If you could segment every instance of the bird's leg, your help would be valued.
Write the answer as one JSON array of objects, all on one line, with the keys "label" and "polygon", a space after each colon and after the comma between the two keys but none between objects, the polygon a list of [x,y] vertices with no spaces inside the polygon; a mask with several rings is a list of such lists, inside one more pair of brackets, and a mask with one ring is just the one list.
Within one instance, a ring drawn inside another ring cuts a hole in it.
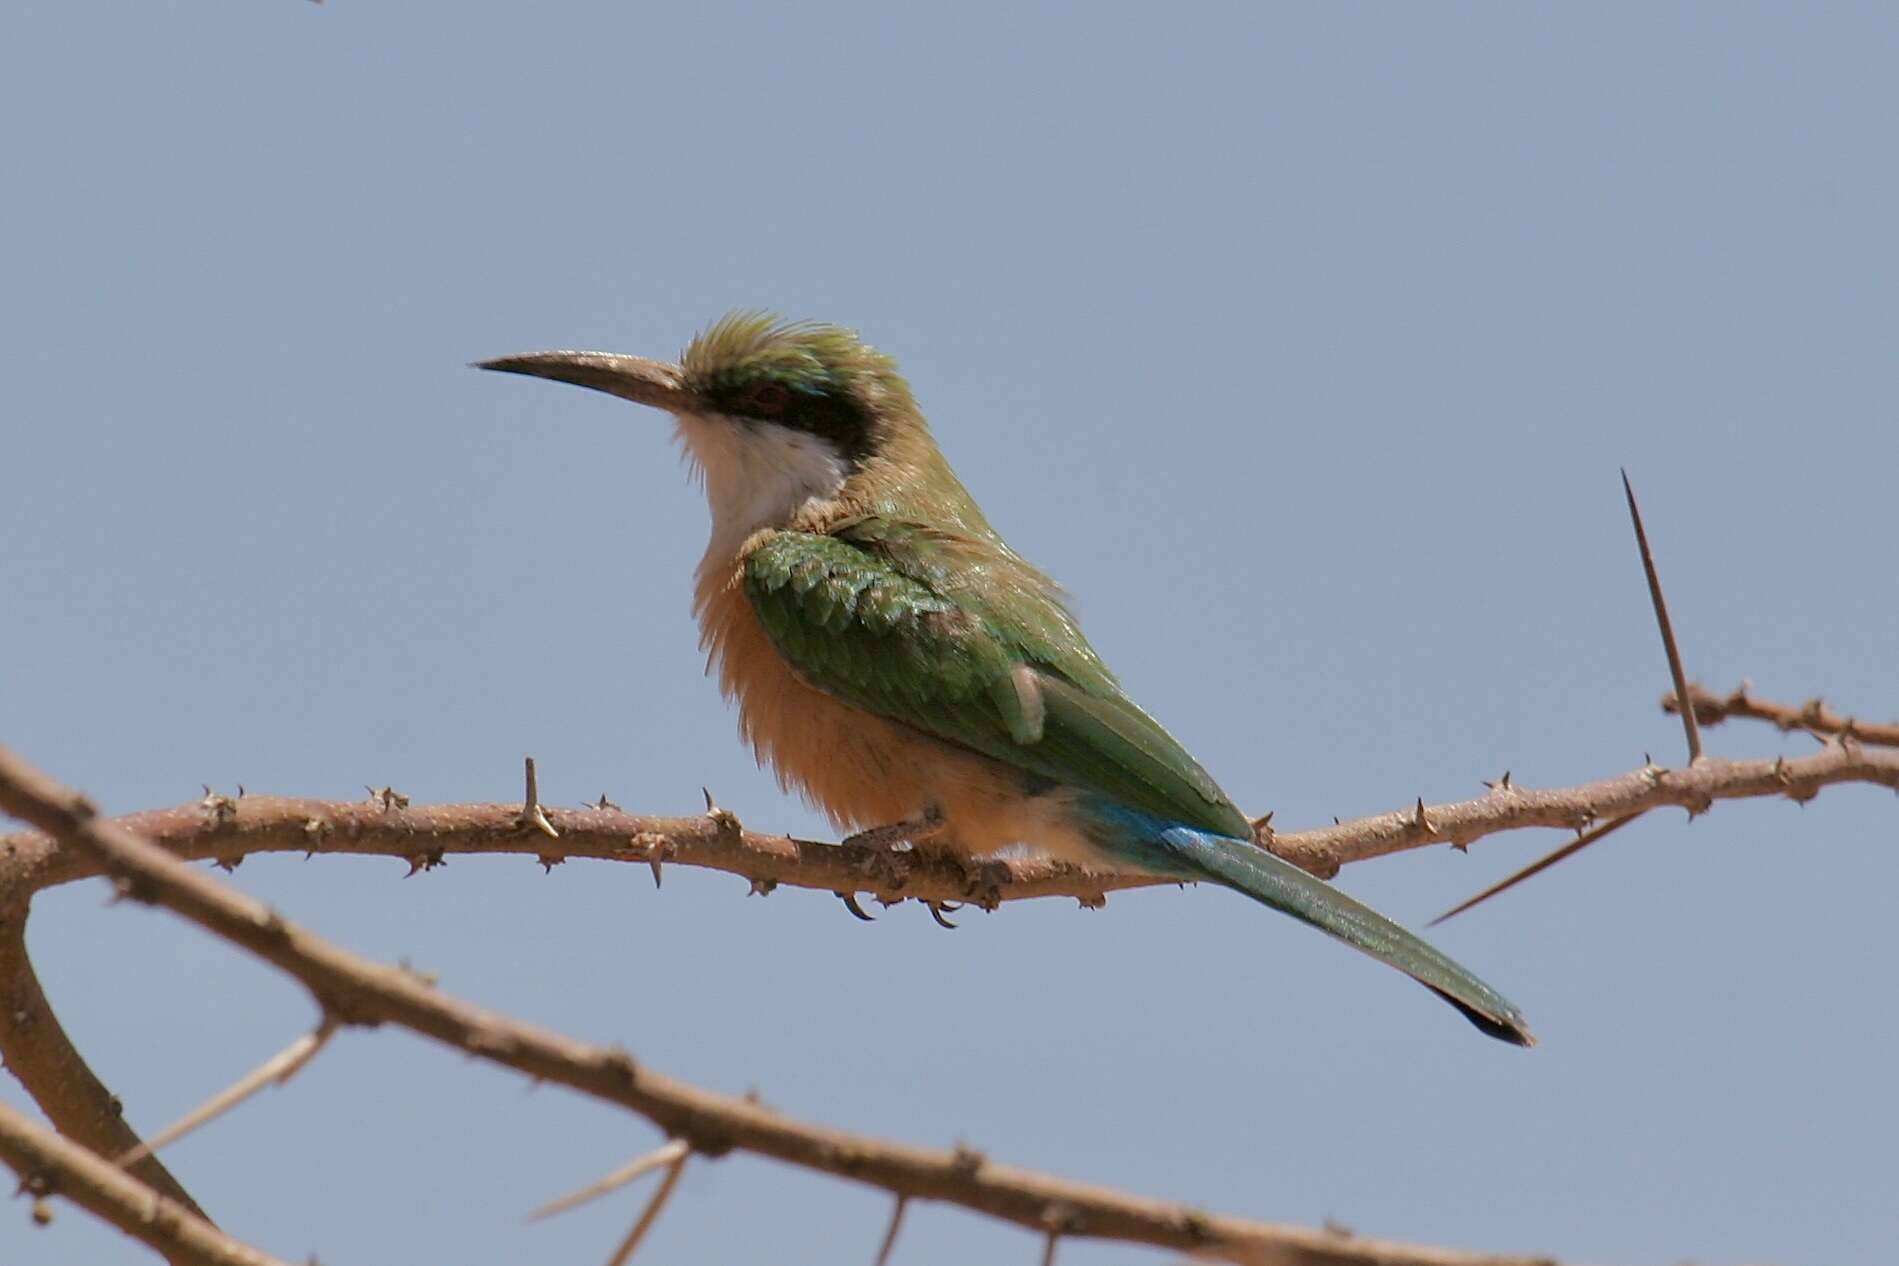
[{"label": "bird's leg", "polygon": [[938,807],[930,806],[921,814],[913,818],[869,828],[846,837],[841,843],[845,846],[863,847],[881,852],[893,851],[896,845],[906,843],[917,845],[926,843],[942,834],[948,825]]},{"label": "bird's leg", "polygon": [[[842,844],[863,846],[870,852],[865,867],[883,889],[878,895],[888,903],[892,895],[901,900],[900,892],[907,880],[908,864],[921,860],[919,854],[929,842],[943,836],[948,824],[940,808],[931,804],[920,814],[911,818],[866,829],[847,837]],[[946,860],[956,861],[955,853],[947,850],[943,855]],[[900,860],[900,850],[910,854]]]}]

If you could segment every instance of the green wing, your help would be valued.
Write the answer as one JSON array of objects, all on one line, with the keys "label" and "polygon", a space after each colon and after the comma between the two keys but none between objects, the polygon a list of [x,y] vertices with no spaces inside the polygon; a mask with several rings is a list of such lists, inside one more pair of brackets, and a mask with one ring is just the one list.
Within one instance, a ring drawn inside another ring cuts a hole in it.
[{"label": "green wing", "polygon": [[778,650],[804,680],[838,698],[1054,782],[1086,788],[1176,822],[1248,840],[1251,827],[1209,776],[1162,727],[1126,698],[1043,577],[1012,556],[985,542],[974,542],[896,520],[867,517],[828,535],[778,531],[758,545],[745,561],[745,586],[753,608]]}]

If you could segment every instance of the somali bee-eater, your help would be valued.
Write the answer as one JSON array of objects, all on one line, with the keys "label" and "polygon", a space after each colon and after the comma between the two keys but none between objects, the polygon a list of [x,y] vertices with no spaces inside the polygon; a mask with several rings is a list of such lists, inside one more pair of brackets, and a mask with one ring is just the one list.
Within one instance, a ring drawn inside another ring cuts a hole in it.
[{"label": "somali bee-eater", "polygon": [[1485,983],[1413,934],[1260,846],[1249,821],[1185,749],[1128,697],[1087,641],[1054,583],[1002,541],[944,458],[894,361],[842,327],[737,313],[715,323],[688,346],[678,365],[626,355],[560,351],[493,359],[479,367],[578,384],[670,413],[711,504],[711,540],[697,571],[695,607],[705,648],[754,752],[837,824],[885,841],[909,840],[979,858],[1016,844],[1068,859],[1109,863],[1185,880],[1212,880],[1317,927],[1421,981],[1491,1036],[1528,1046],[1532,1040],[1520,1011]]}]

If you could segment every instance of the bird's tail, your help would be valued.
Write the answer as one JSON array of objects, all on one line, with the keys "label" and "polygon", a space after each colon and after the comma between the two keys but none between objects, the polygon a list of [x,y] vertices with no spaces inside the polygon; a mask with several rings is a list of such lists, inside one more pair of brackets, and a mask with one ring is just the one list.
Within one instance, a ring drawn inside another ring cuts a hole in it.
[{"label": "bird's tail", "polygon": [[[1488,1036],[1527,1047],[1535,1042],[1519,1009],[1466,969],[1403,927],[1258,845],[1179,825],[1170,825],[1118,806],[1113,816],[1144,819],[1139,860],[1174,873],[1184,872],[1213,880],[1313,926],[1402,971],[1445,999]],[[1128,839],[1122,835],[1116,852],[1127,852]]]}]

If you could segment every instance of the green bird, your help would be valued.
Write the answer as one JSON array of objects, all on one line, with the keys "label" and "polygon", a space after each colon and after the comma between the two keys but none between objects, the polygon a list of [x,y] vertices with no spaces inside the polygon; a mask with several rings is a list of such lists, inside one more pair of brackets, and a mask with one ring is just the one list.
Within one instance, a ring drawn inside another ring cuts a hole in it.
[{"label": "green bird", "polygon": [[697,571],[695,613],[724,693],[737,702],[742,734],[783,783],[866,841],[926,843],[978,858],[1017,844],[1070,860],[1134,868],[1180,880],[1211,880],[1321,929],[1424,983],[1490,1036],[1528,1046],[1533,1040],[1517,1007],[1415,935],[1258,845],[1250,822],[1187,751],[1128,697],[1084,636],[1055,583],[1004,543],[946,461],[895,362],[843,327],[740,312],[716,322],[689,345],[678,364],[609,353],[559,351],[500,358],[478,367],[569,382],[669,412],[709,498],[712,537]]}]

